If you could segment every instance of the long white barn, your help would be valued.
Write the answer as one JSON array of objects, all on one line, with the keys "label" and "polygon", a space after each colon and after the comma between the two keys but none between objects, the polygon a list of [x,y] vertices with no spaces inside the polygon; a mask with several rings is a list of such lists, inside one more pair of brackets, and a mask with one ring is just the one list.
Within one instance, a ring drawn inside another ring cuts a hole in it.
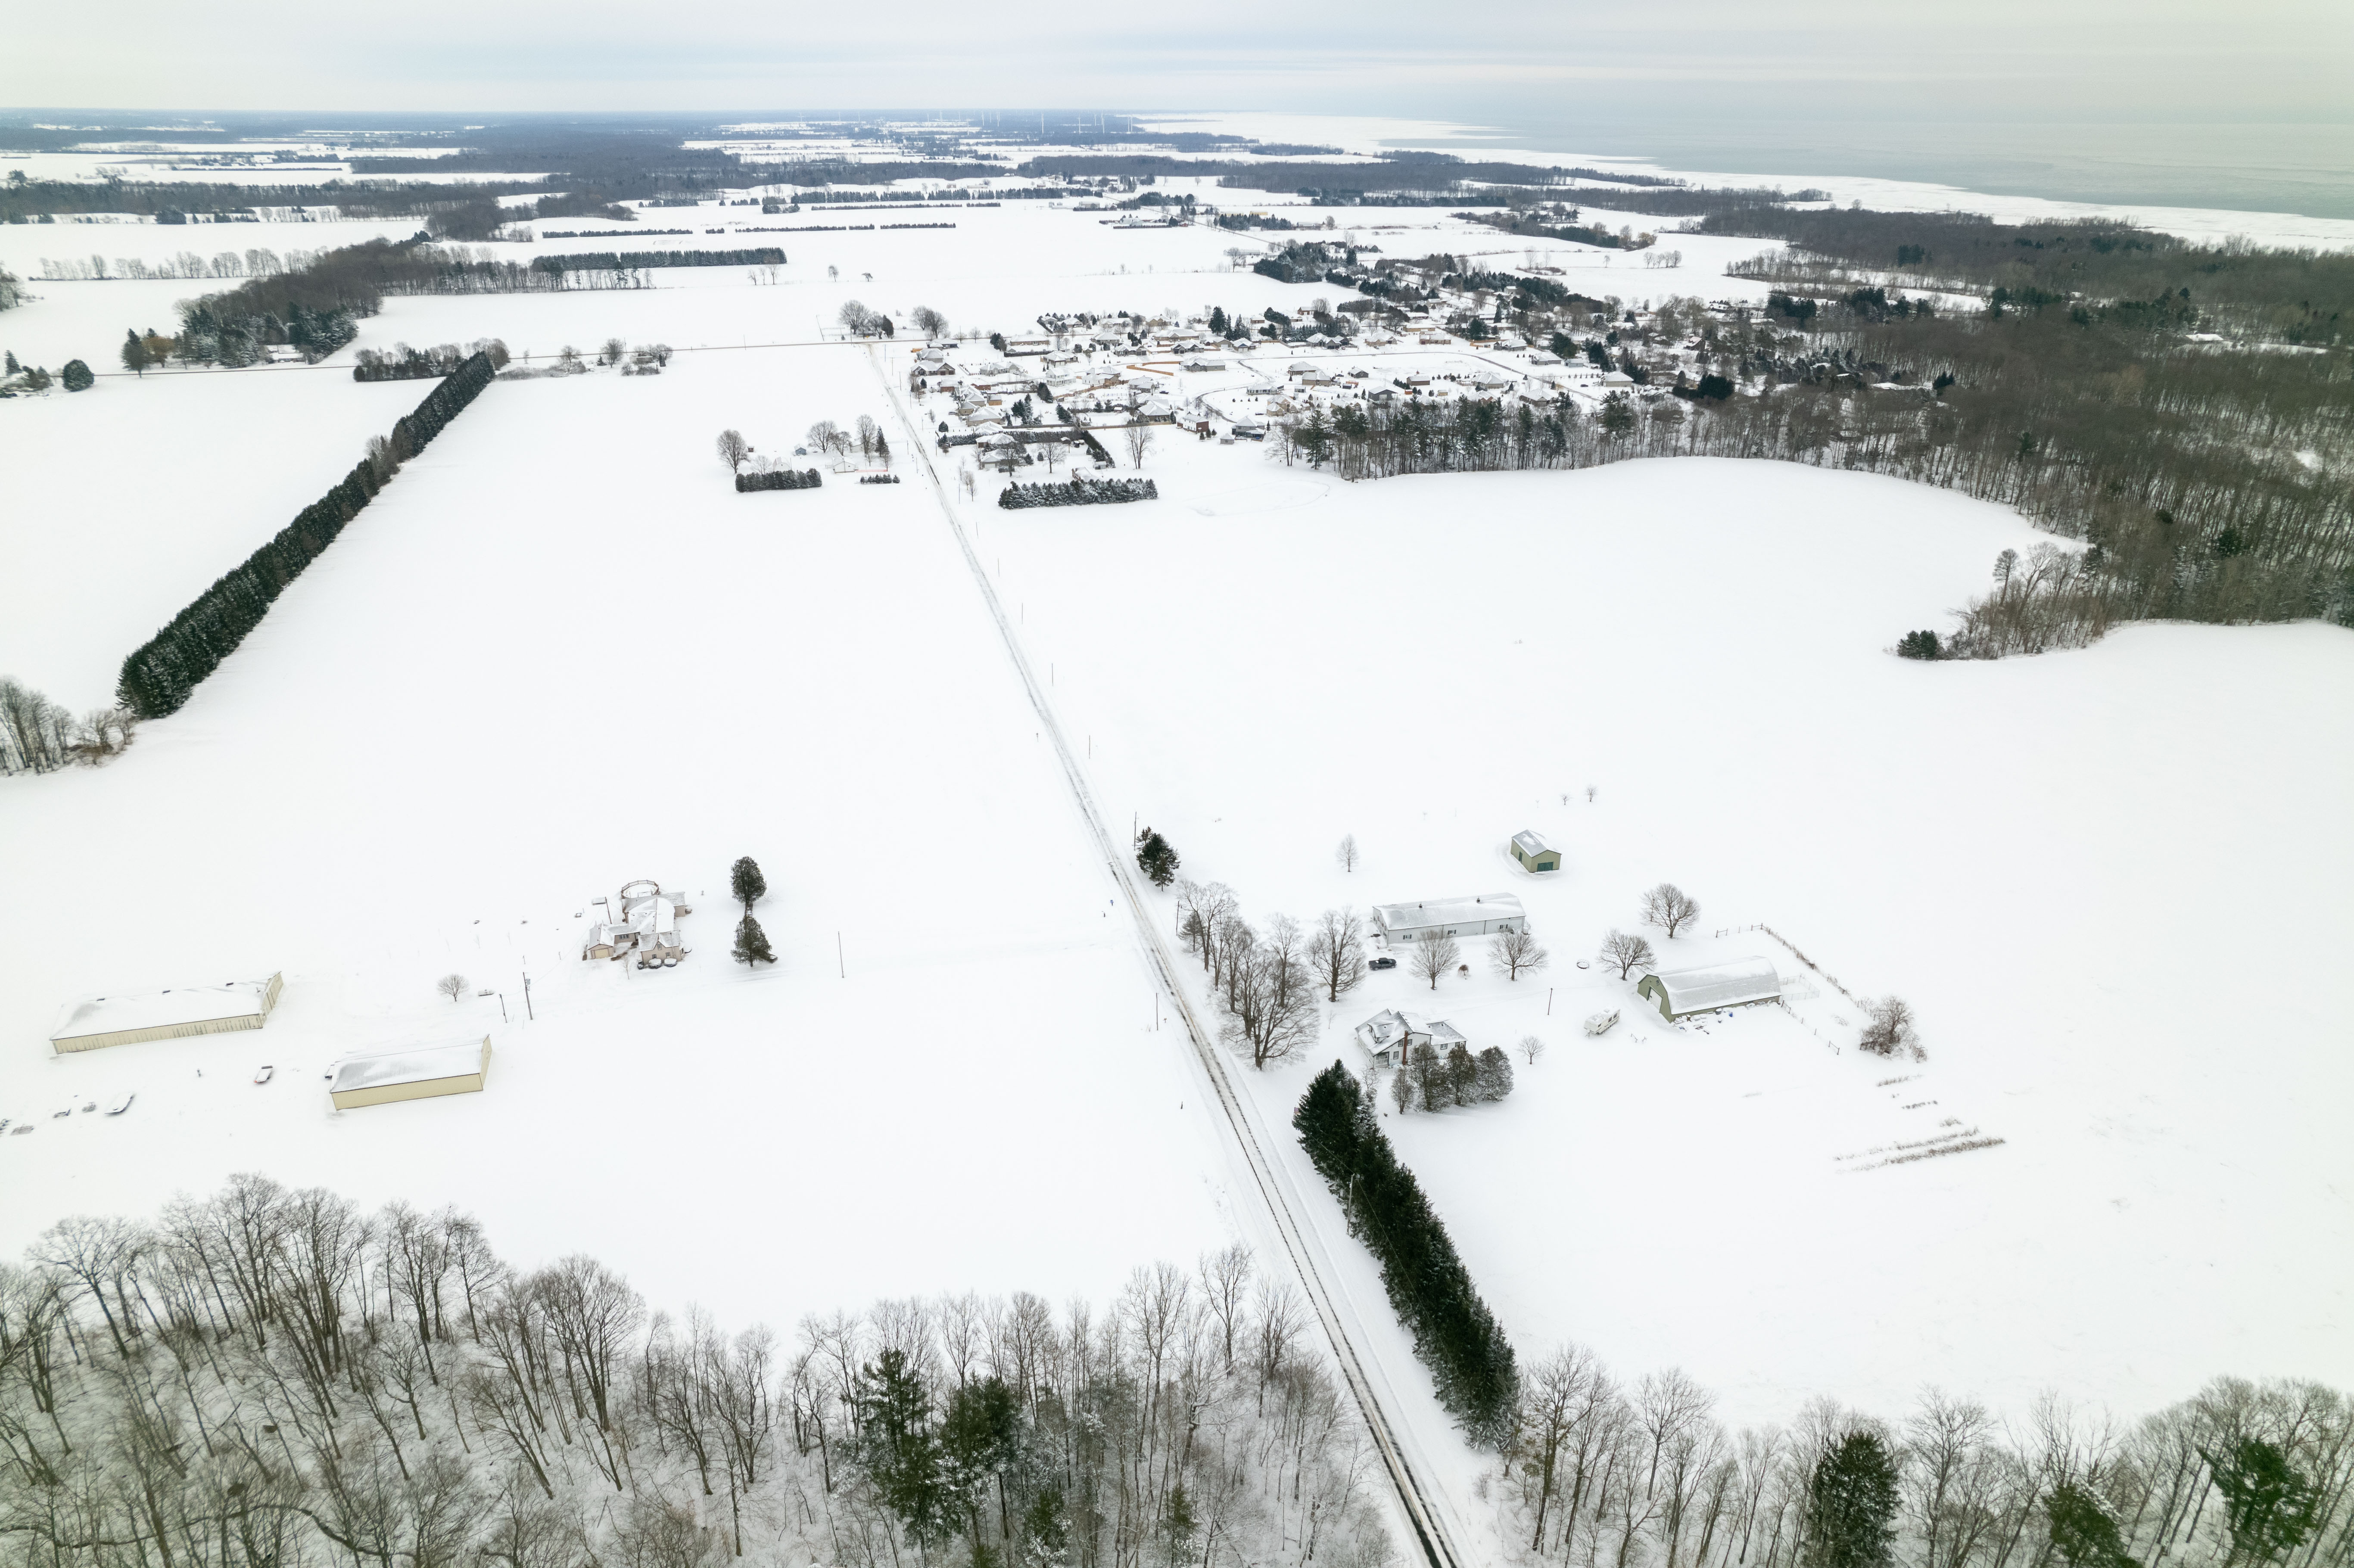
[{"label": "long white barn", "polygon": [[1525,911],[1517,896],[1505,893],[1374,906],[1373,911],[1375,931],[1391,944],[1410,943],[1427,932],[1452,937],[1482,935],[1526,929]]}]

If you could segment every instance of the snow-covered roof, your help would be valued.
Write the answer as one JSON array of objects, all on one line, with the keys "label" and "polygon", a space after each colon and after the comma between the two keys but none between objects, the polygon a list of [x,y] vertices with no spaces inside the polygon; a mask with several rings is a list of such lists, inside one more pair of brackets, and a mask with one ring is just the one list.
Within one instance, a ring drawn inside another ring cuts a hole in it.
[{"label": "snow-covered roof", "polygon": [[1532,830],[1525,830],[1514,834],[1511,841],[1513,846],[1525,854],[1539,855],[1554,853],[1553,849],[1543,836]]},{"label": "snow-covered roof", "polygon": [[1377,922],[1384,930],[1416,929],[1523,918],[1525,913],[1519,898],[1508,893],[1375,906],[1373,909]]},{"label": "snow-covered roof", "polygon": [[1403,1036],[1417,1037],[1443,1053],[1457,1044],[1468,1044],[1468,1039],[1445,1020],[1431,1020],[1421,1014],[1389,1009],[1371,1016],[1353,1031],[1361,1045],[1375,1054],[1388,1052],[1402,1043]]},{"label": "snow-covered roof", "polygon": [[1780,995],[1777,973],[1770,959],[1753,958],[1650,975],[1667,993],[1670,1012],[1679,1014],[1769,1000]]},{"label": "snow-covered roof", "polygon": [[331,1094],[482,1074],[488,1044],[487,1035],[440,1044],[405,1047],[387,1052],[346,1058],[339,1065],[331,1084]]},{"label": "snow-covered roof", "polygon": [[91,998],[72,1005],[63,1022],[48,1035],[54,1041],[266,1014],[269,1010],[270,980],[177,987],[157,991]]}]

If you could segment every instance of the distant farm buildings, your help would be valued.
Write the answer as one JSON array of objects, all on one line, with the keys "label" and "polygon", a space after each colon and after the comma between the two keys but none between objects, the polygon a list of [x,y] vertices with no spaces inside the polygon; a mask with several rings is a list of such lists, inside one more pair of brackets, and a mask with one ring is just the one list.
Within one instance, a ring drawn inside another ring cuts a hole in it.
[{"label": "distant farm buildings", "polygon": [[599,898],[596,902],[608,907],[609,918],[590,926],[584,940],[582,959],[617,959],[634,957],[637,968],[673,967],[687,954],[676,926],[678,918],[692,912],[683,898],[665,893],[658,883],[647,878],[624,885],[613,904]]},{"label": "distant farm buildings", "polygon": [[282,991],[282,973],[272,973],[267,980],[174,988],[155,992],[93,998],[77,1004],[48,1038],[58,1054],[143,1042],[262,1028]]},{"label": "distant farm buildings", "polygon": [[1532,872],[1550,872],[1559,869],[1562,855],[1543,837],[1532,830],[1515,833],[1511,842],[1511,848],[1515,858],[1524,868]]},{"label": "distant farm buildings", "polygon": [[1526,929],[1526,916],[1519,898],[1507,893],[1491,895],[1375,906],[1373,911],[1375,931],[1392,944],[1410,943],[1427,932],[1447,937],[1484,935]]},{"label": "distant farm buildings", "polygon": [[337,1110],[483,1090],[492,1044],[486,1035],[442,1044],[411,1047],[346,1058],[339,1064],[330,1082],[331,1099]]},{"label": "distant farm buildings", "polygon": [[1746,959],[1721,964],[1646,975],[1637,988],[1638,994],[1654,1002],[1664,1018],[1672,1021],[1693,1013],[1776,1000],[1781,991],[1777,974],[1770,959]]}]

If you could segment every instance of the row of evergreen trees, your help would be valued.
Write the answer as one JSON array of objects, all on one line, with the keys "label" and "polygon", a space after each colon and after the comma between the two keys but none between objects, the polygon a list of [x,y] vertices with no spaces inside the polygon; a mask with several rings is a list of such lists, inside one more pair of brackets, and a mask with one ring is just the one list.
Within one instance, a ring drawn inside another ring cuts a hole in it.
[{"label": "row of evergreen trees", "polygon": [[1511,1438],[1520,1389],[1515,1353],[1488,1307],[1480,1298],[1439,1218],[1377,1124],[1373,1107],[1357,1081],[1338,1060],[1312,1081],[1292,1118],[1306,1152],[1342,1205],[1352,1233],[1363,1240],[1379,1263],[1391,1305],[1414,1337],[1417,1354],[1433,1372],[1439,1400],[1472,1441],[1493,1447]]},{"label": "row of evergreen trees", "polygon": [[371,452],[322,498],[241,563],[219,578],[122,662],[117,699],[140,719],[154,719],[175,713],[260,621],[276,598],[326,548],[390,479],[401,461],[421,450],[493,377],[489,355],[477,353],[424,399],[411,414],[397,421],[390,438],[371,443]]},{"label": "row of evergreen trees", "polygon": [[999,496],[998,505],[1008,509],[1129,503],[1158,498],[1157,483],[1151,480],[1094,480],[1079,475],[1066,482],[1044,482],[1029,485],[1012,483]]},{"label": "row of evergreen trees", "polygon": [[764,491],[817,488],[822,486],[822,476],[818,470],[813,468],[801,471],[787,469],[736,473],[735,487],[738,493]]}]

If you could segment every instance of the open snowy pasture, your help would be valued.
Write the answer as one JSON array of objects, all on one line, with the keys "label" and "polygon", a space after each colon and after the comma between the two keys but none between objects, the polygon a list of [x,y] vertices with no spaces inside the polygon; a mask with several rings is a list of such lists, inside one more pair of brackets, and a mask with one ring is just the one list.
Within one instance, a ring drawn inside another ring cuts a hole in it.
[{"label": "open snowy pasture", "polygon": [[[361,459],[368,437],[384,434],[424,396],[429,382],[352,383],[348,368],[290,366],[101,377],[90,390],[0,403],[0,465],[8,476],[9,503],[0,510],[0,541],[19,587],[0,623],[0,669],[78,712],[111,704],[122,659],[227,569],[277,533]],[[186,284],[56,284],[54,293],[155,291]],[[16,319],[43,308],[37,304],[0,318],[9,341],[23,342]],[[153,324],[167,332],[168,309]]]},{"label": "open snowy pasture", "polygon": [[[1310,1073],[1339,1056],[1361,1067],[1347,1030],[1384,1005],[1452,1020],[1478,1047],[1546,1042],[1505,1104],[1386,1119],[1524,1355],[1576,1339],[1629,1374],[1679,1363],[1723,1396],[1734,1419],[1782,1419],[1815,1393],[1894,1411],[1932,1382],[2019,1410],[2045,1387],[2133,1412],[2179,1396],[2212,1374],[2354,1376],[2354,1264],[2313,1241],[2354,1221],[2335,1121],[2354,1076],[2344,1054],[2354,829],[2341,799],[2354,756],[2354,638],[2325,627],[2131,629],[2088,651],[1991,664],[1912,664],[1882,651],[1978,588],[1997,552],[2036,541],[2012,514],[1893,480],[1698,459],[1557,474],[1422,477],[1352,486],[1235,448],[1162,438],[1160,503],[1080,510],[973,510],[985,558],[1092,769],[1107,810],[1161,829],[1193,878],[1232,884],[1250,916],[1500,891],[1524,899],[1553,965],[1515,983],[1490,973],[1478,938],[1435,992],[1402,965],[1342,999],[1318,1050],[1252,1081],[1277,1143]],[[1589,960],[1608,927],[1634,929],[1639,892],[1666,878],[1701,900],[1698,931],[1659,945],[1663,967],[1762,955],[1791,983],[1792,1007],[1677,1029]],[[1859,1011],[1844,991],[1906,997],[1921,1015],[1927,1063],[1883,1062],[1853,1051]],[[1505,850],[1528,827],[1566,851],[1562,873],[1532,877]],[[1589,1041],[1580,1021],[1614,1008],[1623,1022]],[[1363,856],[1351,874],[1333,857],[1345,832]]]},{"label": "open snowy pasture", "polygon": [[[376,1202],[463,1205],[523,1261],[590,1249],[663,1296],[788,1327],[801,1312],[938,1288],[1106,1292],[1141,1260],[1190,1257],[1233,1234],[1214,1131],[1154,1011],[1134,944],[935,500],[919,483],[737,496],[711,447],[723,424],[780,450],[814,419],[888,414],[865,348],[838,346],[678,356],[664,374],[495,383],[354,523],[178,715],[149,726],[118,766],[5,781],[0,855],[20,896],[0,924],[11,980],[0,991],[0,1114],[35,1129],[0,1138],[0,1254],[69,1213],[139,1214],[247,1169]],[[45,1036],[69,999],[284,971],[286,997],[265,1030],[51,1056]],[[321,1078],[339,1054],[488,1033],[495,1048],[483,1094],[332,1115]],[[592,900],[646,875],[685,894],[687,962],[652,974],[578,958]],[[771,888],[758,912],[781,962],[753,972],[729,960],[728,863],[751,853]],[[354,452],[221,427],[218,436],[323,488]],[[96,484],[89,510],[111,517],[145,505],[135,486]],[[469,977],[461,1003],[434,994],[447,972]],[[244,383],[189,377],[192,393]]]}]

